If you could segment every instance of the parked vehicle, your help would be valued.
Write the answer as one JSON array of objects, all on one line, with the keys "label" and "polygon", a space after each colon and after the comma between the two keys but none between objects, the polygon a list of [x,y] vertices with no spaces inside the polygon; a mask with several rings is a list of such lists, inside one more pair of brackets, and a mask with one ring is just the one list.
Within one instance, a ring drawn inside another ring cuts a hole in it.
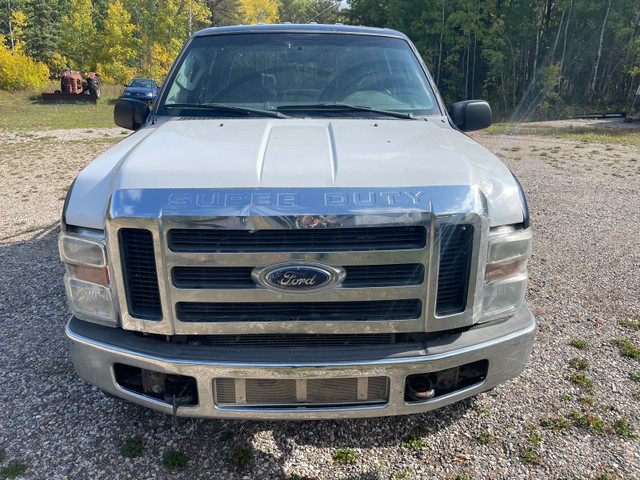
[{"label": "parked vehicle", "polygon": [[133,99],[119,99],[113,115],[117,125],[136,131],[80,172],[67,197],[59,240],[61,257],[66,266],[65,286],[73,315],[66,329],[72,359],[80,377],[108,393],[173,415],[201,417],[296,419],[367,417],[415,413],[434,409],[482,392],[521,373],[530,357],[537,322],[524,302],[532,240],[527,204],[519,182],[501,161],[462,132],[489,127],[492,113],[486,101],[469,100],[451,104],[448,112],[422,59],[406,36],[394,30],[336,25],[256,25],[206,29],[190,38],[174,63],[153,107]]},{"label": "parked vehicle", "polygon": [[158,87],[155,81],[149,78],[134,78],[126,85],[122,97],[140,100],[148,102],[153,102],[156,98]]}]

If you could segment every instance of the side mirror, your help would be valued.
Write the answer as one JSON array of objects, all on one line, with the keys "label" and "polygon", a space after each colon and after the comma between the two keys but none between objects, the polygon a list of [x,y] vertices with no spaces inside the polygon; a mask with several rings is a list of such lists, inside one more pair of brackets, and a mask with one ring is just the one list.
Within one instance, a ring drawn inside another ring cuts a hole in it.
[{"label": "side mirror", "polygon": [[126,98],[117,100],[114,109],[114,122],[120,127],[131,130],[137,130],[145,123],[150,112],[149,106],[144,102]]},{"label": "side mirror", "polygon": [[480,100],[467,100],[452,104],[449,109],[449,115],[458,128],[463,131],[471,131],[483,129],[489,127],[492,123],[492,114],[490,106],[487,102]]}]

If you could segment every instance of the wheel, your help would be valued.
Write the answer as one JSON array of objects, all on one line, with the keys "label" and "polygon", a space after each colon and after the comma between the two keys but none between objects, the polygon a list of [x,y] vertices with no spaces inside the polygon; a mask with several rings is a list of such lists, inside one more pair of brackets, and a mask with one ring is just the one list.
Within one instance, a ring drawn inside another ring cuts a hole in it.
[{"label": "wheel", "polygon": [[94,77],[88,80],[88,87],[90,94],[95,95],[97,99],[101,99],[101,85],[100,80],[98,76],[94,76]]}]

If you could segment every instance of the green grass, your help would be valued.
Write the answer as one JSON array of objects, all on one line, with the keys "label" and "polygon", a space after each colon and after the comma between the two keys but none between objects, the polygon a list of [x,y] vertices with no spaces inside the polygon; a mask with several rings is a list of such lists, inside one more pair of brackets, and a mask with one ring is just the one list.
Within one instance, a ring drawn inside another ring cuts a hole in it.
[{"label": "green grass", "polygon": [[595,435],[599,435],[604,433],[605,429],[601,419],[596,415],[590,413],[582,414],[576,411],[572,411],[569,415],[569,419],[572,420],[575,425],[587,428],[589,432]]},{"label": "green grass", "polygon": [[587,377],[585,373],[581,372],[575,372],[569,378],[572,383],[590,392],[594,392],[595,390],[592,381]]},{"label": "green grass", "polygon": [[561,417],[550,417],[548,418],[544,418],[540,420],[540,425],[541,427],[553,430],[555,432],[562,432],[566,430],[570,423],[565,419]]},{"label": "green grass", "polygon": [[588,362],[584,359],[576,357],[573,357],[569,362],[570,366],[577,370],[581,371],[588,370],[589,366]]},{"label": "green grass", "polygon": [[574,347],[575,348],[582,350],[586,349],[588,346],[587,342],[586,342],[583,340],[579,339],[575,339],[570,342],[570,345]]},{"label": "green grass", "polygon": [[8,463],[8,465],[0,469],[0,478],[5,479],[13,479],[23,474],[27,471],[27,465],[17,460],[13,460]]},{"label": "green grass", "polygon": [[620,352],[624,357],[631,358],[635,360],[640,360],[640,348],[634,345],[627,339],[618,339],[614,341],[614,344],[618,346]]},{"label": "green grass", "polygon": [[238,445],[234,450],[231,456],[227,461],[230,466],[237,470],[246,470],[250,467],[253,457],[253,451],[249,446],[245,445]]},{"label": "green grass", "polygon": [[533,447],[529,447],[521,450],[520,456],[520,460],[524,463],[535,464],[540,464],[541,460],[538,454]]},{"label": "green grass", "polygon": [[551,128],[542,128],[524,123],[508,124],[510,123],[497,123],[485,130],[491,134],[504,133],[512,135],[534,135],[578,141],[585,143],[620,144],[640,146],[640,135],[635,134],[623,129],[619,130],[593,127],[575,127],[571,126]]},{"label": "green grass", "polygon": [[639,437],[634,433],[634,426],[624,419],[621,419],[614,421],[613,426],[614,432],[619,435],[625,437],[631,438],[635,438]]},{"label": "green grass", "polygon": [[142,440],[139,436],[137,436],[127,440],[121,447],[120,451],[122,456],[126,458],[137,458],[141,456],[144,450],[144,446]]},{"label": "green grass", "polygon": [[180,452],[172,450],[167,453],[163,459],[163,464],[167,469],[172,470],[184,468],[187,464],[189,460],[185,455]]},{"label": "green grass", "polygon": [[332,457],[334,462],[340,465],[354,464],[357,460],[357,453],[352,449],[348,447],[343,447],[345,448],[336,449]]},{"label": "green grass", "polygon": [[120,87],[116,86],[104,85],[102,98],[95,105],[86,103],[68,104],[42,104],[38,92],[12,92],[0,91],[0,128],[6,128],[12,130],[34,130],[82,128],[88,129],[104,127],[115,127],[113,120],[113,112],[116,99],[120,97]]},{"label": "green grass", "polygon": [[634,330],[639,330],[640,328],[640,324],[638,321],[634,321],[627,319],[622,319],[618,321],[618,325]]}]

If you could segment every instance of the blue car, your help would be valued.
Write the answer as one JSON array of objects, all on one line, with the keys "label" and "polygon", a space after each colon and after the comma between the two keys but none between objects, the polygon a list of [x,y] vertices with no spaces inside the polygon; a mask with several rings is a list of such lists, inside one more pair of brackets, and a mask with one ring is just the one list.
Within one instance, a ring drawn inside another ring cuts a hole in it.
[{"label": "blue car", "polygon": [[146,78],[134,78],[126,85],[123,96],[126,98],[136,99],[148,102],[154,102],[158,89],[157,83],[152,79]]}]

